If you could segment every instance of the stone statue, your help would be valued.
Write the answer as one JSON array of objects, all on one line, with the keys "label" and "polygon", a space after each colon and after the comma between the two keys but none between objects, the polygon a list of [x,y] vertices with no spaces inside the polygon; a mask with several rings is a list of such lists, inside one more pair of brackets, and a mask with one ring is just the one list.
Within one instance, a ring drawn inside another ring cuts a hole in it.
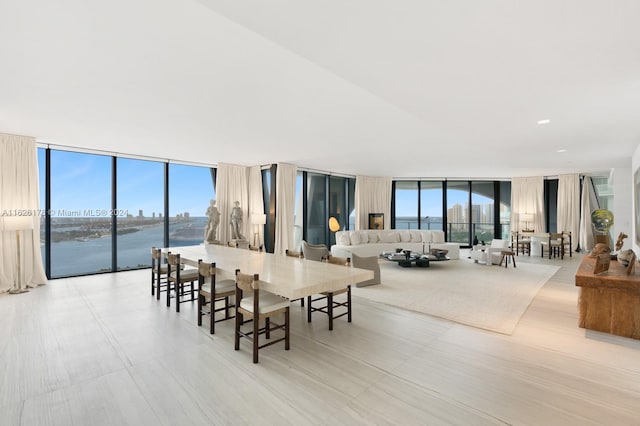
[{"label": "stone statue", "polygon": [[207,209],[206,214],[208,218],[208,222],[205,231],[205,242],[213,244],[216,242],[216,233],[220,220],[220,215],[218,210],[216,206],[216,200],[212,199],[210,201],[210,205]]},{"label": "stone statue", "polygon": [[243,220],[243,213],[241,208],[239,207],[240,203],[239,201],[235,201],[234,206],[231,213],[230,223],[231,227],[231,238],[234,239],[241,240],[245,239],[241,232]]}]

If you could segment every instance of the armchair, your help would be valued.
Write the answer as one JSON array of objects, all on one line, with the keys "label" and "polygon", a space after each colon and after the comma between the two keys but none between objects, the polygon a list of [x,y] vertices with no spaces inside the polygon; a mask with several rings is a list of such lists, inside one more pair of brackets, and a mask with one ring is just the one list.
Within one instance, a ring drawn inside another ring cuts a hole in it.
[{"label": "armchair", "polygon": [[478,245],[474,246],[472,251],[471,256],[475,263],[482,262],[489,266],[493,264],[500,264],[502,257],[502,251],[507,249],[509,241],[500,239],[493,239],[490,246],[482,246]]}]

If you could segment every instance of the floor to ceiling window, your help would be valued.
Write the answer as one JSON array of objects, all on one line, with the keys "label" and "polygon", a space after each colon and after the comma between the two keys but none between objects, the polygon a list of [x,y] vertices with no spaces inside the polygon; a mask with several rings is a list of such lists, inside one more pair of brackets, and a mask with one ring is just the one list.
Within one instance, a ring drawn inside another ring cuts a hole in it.
[{"label": "floor to ceiling window", "polygon": [[[348,218],[348,213],[346,205],[346,180],[344,177],[334,176],[329,176],[329,218],[334,217],[337,221],[339,229],[346,229],[346,226]],[[335,232],[330,230],[329,237],[329,245],[335,244]]]},{"label": "floor to ceiling window", "polygon": [[443,219],[442,215],[443,207],[443,196],[442,181],[420,181],[420,225],[421,229],[432,230],[443,230]]},{"label": "floor to ceiling window", "polygon": [[469,218],[469,182],[448,181],[447,184],[447,228],[448,241],[460,243],[466,245],[470,245]]},{"label": "floor to ceiling window", "polygon": [[500,238],[504,240],[510,240],[511,228],[510,229],[511,211],[511,181],[501,181],[499,184],[499,200],[500,198],[499,206],[500,234]]},{"label": "floor to ceiling window", "polygon": [[471,212],[472,240],[475,235],[479,241],[487,242],[493,240],[494,236],[495,222],[494,218],[495,212],[495,207],[494,182],[471,181],[471,199],[472,203]]},{"label": "floor to ceiling window", "polygon": [[[181,246],[198,244],[204,242],[204,234],[208,219],[206,213],[211,199],[215,199],[215,194],[211,168],[177,164],[169,164],[169,246]],[[227,226],[226,218],[221,218],[219,227]],[[248,239],[252,236],[244,236]]]},{"label": "floor to ceiling window", "polygon": [[164,173],[165,163],[125,158],[117,158],[116,165],[117,245],[117,270],[124,270],[150,266],[150,247],[165,247],[164,230]]},{"label": "floor to ceiling window", "polygon": [[395,181],[395,207],[395,229],[418,229],[420,221],[418,215],[419,214],[418,203],[419,194],[417,181]]},{"label": "floor to ceiling window", "polygon": [[58,277],[84,274],[112,270],[112,179],[112,157],[92,154],[52,150],[50,163],[51,189],[51,277]]},{"label": "floor to ceiling window", "polygon": [[46,165],[46,149],[42,148],[37,148],[37,156],[39,172],[39,201],[40,231],[41,251],[43,264],[47,266],[46,235],[46,178],[47,174]]},{"label": "floor to ceiling window", "polygon": [[328,244],[326,237],[328,227],[327,210],[327,194],[326,175],[313,173],[307,173],[307,224],[306,241],[312,244]]}]

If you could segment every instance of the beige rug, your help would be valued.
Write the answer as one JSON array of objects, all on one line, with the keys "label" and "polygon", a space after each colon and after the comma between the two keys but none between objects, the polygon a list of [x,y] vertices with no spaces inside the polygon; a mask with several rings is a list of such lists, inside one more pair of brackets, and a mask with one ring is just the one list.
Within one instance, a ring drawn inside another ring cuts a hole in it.
[{"label": "beige rug", "polygon": [[557,266],[518,263],[517,268],[481,265],[467,259],[461,259],[444,262],[433,262],[429,268],[403,268],[392,262],[380,260],[382,284],[373,286],[353,289],[353,295],[386,304],[505,334],[512,334],[518,322],[539,290],[559,270]]}]

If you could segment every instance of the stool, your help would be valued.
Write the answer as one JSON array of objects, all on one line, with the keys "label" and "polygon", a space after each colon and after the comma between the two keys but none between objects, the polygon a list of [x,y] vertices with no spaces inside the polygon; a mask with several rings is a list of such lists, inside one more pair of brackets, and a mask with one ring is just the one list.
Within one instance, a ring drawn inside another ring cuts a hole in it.
[{"label": "stool", "polygon": [[513,263],[514,268],[516,267],[515,256],[514,258],[515,254],[514,252],[509,250],[504,250],[506,251],[501,251],[501,256],[502,254],[501,260],[499,265],[501,266],[503,259],[505,263],[505,269],[506,267],[507,269],[510,258]]}]

